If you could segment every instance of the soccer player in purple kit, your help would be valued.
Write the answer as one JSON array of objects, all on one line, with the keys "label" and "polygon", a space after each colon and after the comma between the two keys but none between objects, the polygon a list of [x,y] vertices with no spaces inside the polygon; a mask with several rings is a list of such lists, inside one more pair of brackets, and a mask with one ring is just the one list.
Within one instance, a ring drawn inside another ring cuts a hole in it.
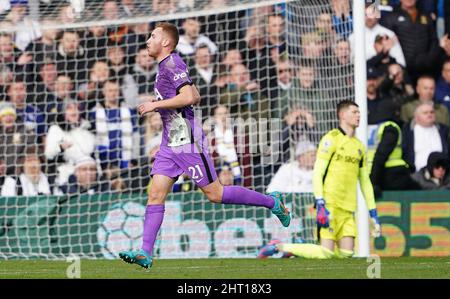
[{"label": "soccer player in purple kit", "polygon": [[137,264],[145,268],[151,267],[153,262],[153,249],[155,241],[163,220],[165,209],[165,199],[179,175],[186,172],[212,203],[235,204],[265,207],[271,209],[272,213],[278,217],[283,226],[287,227],[290,223],[291,215],[282,202],[282,195],[279,191],[265,195],[241,186],[223,186],[217,178],[213,162],[209,155],[207,147],[207,141],[200,122],[194,119],[194,113],[193,106],[199,102],[200,98],[199,92],[189,77],[189,72],[185,63],[174,50],[178,44],[179,36],[177,27],[169,23],[158,23],[147,41],[148,54],[156,59],[159,64],[159,68],[154,89],[156,100],[152,102],[146,102],[138,106],[138,111],[141,116],[153,111],[159,111],[163,122],[163,136],[160,148],[156,155],[151,173],[152,179],[148,194],[148,200],[144,219],[143,236],[143,244],[141,250],[120,252],[119,257],[127,263]]}]

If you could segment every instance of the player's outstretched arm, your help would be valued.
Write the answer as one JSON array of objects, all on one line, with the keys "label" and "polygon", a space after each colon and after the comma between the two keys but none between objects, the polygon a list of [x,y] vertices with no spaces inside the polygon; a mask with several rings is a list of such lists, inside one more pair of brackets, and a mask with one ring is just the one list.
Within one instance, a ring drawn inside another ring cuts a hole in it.
[{"label": "player's outstretched arm", "polygon": [[372,233],[374,237],[381,237],[381,224],[378,218],[375,200],[373,187],[369,176],[369,172],[366,164],[363,161],[363,164],[359,171],[359,177],[361,189],[367,206],[368,207],[370,216],[374,226]]},{"label": "player's outstretched arm", "polygon": [[185,85],[180,89],[179,94],[172,98],[162,101],[146,102],[138,106],[138,111],[141,116],[147,113],[154,111],[158,109],[175,109],[197,104],[200,100],[200,95],[195,85],[194,84],[190,85]]}]

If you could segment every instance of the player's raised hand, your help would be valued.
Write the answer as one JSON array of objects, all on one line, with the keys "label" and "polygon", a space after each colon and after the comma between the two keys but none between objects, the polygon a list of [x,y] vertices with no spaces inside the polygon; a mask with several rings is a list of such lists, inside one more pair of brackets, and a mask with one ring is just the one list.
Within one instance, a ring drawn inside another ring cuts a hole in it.
[{"label": "player's raised hand", "polygon": [[156,103],[154,102],[147,102],[140,104],[137,106],[137,110],[140,116],[144,116],[146,114],[150,112],[152,112],[156,110]]},{"label": "player's raised hand", "polygon": [[378,217],[376,208],[369,211],[369,213],[374,227],[372,231],[372,236],[375,238],[377,238],[381,236],[381,224]]},{"label": "player's raised hand", "polygon": [[317,211],[316,220],[317,224],[319,227],[328,228],[329,226],[330,216],[330,212],[326,209],[325,205],[325,201],[321,198],[320,199],[316,199],[316,207]]}]

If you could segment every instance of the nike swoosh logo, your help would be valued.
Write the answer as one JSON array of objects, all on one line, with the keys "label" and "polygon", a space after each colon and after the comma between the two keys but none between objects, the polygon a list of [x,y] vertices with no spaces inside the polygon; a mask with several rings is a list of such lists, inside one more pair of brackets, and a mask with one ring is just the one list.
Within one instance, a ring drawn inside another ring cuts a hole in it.
[{"label": "nike swoosh logo", "polygon": [[196,181],[196,183],[200,183],[203,179],[204,178],[201,179]]}]

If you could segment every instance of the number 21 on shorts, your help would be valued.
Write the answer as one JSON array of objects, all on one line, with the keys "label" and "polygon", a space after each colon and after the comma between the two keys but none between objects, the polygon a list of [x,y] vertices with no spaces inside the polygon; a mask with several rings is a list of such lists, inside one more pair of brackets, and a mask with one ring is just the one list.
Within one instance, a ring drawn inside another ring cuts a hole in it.
[{"label": "number 21 on shorts", "polygon": [[197,163],[196,165],[188,167],[189,173],[192,179],[198,182],[202,180],[204,175],[199,165]]}]

